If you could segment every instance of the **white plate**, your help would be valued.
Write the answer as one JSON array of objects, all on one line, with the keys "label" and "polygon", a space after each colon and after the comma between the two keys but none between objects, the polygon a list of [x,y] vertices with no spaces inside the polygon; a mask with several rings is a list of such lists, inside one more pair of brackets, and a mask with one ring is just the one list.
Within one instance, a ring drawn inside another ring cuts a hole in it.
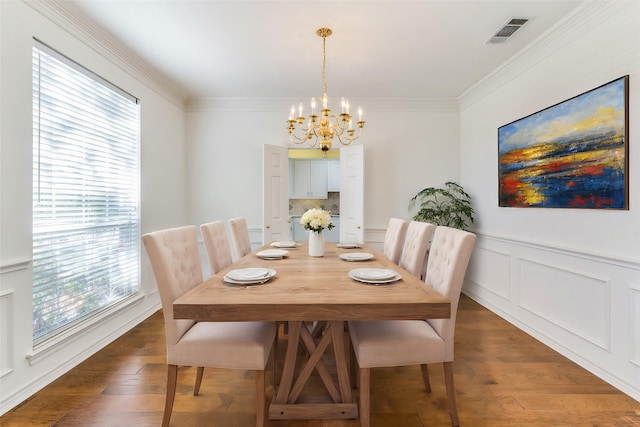
[{"label": "white plate", "polygon": [[394,270],[387,269],[381,268],[362,268],[351,270],[349,273],[355,277],[366,280],[386,280],[394,277],[398,275]]},{"label": "white plate", "polygon": [[241,285],[247,286],[258,285],[263,284],[270,280],[270,277],[265,278],[261,280],[247,281],[236,281],[226,276],[225,275],[224,280],[225,283]]},{"label": "white plate", "polygon": [[224,277],[225,282],[228,279],[235,283],[258,283],[267,280],[275,275],[276,271],[272,269],[264,268],[245,268],[243,269],[238,269],[229,271]]},{"label": "white plate", "polygon": [[272,241],[271,246],[278,248],[294,248],[297,246],[296,242],[292,241],[279,241],[277,242],[273,242]]},{"label": "white plate", "polygon": [[369,260],[374,258],[373,254],[367,253],[344,253],[339,256],[342,260],[349,261],[364,261]]},{"label": "white plate", "polygon": [[383,279],[369,279],[356,276],[352,275],[353,270],[349,272],[349,276],[353,279],[359,282],[375,285],[391,284],[401,279],[401,275],[395,271],[393,276]]},{"label": "white plate", "polygon": [[350,249],[359,248],[360,246],[359,244],[355,243],[338,243],[337,242],[336,247],[346,249]]},{"label": "white plate", "polygon": [[286,255],[288,254],[288,251],[279,249],[268,249],[256,253],[256,256],[263,259],[281,259]]}]

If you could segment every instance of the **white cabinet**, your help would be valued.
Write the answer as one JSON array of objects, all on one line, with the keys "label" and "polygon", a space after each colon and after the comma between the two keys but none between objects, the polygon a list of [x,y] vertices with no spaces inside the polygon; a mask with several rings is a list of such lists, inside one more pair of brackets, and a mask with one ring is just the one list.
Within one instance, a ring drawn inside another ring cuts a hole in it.
[{"label": "white cabinet", "polygon": [[334,216],[332,216],[332,220],[331,221],[334,226],[332,230],[325,230],[326,235],[325,236],[325,241],[328,242],[339,242],[340,234],[340,217]]},{"label": "white cabinet", "polygon": [[290,172],[289,176],[290,180],[290,198],[307,198],[309,193],[310,164],[306,161],[290,160]]},{"label": "white cabinet", "polygon": [[327,199],[327,165],[326,161],[322,159],[314,160],[304,160],[294,159],[290,161],[290,198],[297,199]]},{"label": "white cabinet", "polygon": [[300,216],[292,217],[293,227],[293,232],[292,239],[295,241],[304,241],[308,240],[308,230],[305,229],[303,225],[300,224]]},{"label": "white cabinet", "polygon": [[341,177],[340,174],[340,159],[331,159],[326,161],[327,165],[327,192],[339,192],[340,190]]},{"label": "white cabinet", "polygon": [[311,198],[327,199],[327,167],[326,161],[320,160],[310,160],[310,174],[309,193]]}]

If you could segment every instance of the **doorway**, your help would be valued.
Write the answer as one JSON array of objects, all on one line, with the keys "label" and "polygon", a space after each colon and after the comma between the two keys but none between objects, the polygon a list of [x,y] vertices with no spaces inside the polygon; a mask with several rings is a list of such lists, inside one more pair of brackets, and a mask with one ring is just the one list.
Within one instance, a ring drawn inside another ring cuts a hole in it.
[{"label": "doorway", "polygon": [[[276,237],[281,240],[286,236],[291,240],[306,240],[308,234],[299,223],[299,219],[308,208],[321,207],[332,212],[335,229],[327,237],[328,241],[351,243],[364,243],[363,221],[364,171],[363,145],[357,145],[329,151],[326,157],[320,149],[296,149],[277,146],[265,145],[264,153],[263,212],[264,224],[263,243],[273,242]],[[287,168],[282,164],[287,158]],[[284,221],[285,212],[287,217]]]}]

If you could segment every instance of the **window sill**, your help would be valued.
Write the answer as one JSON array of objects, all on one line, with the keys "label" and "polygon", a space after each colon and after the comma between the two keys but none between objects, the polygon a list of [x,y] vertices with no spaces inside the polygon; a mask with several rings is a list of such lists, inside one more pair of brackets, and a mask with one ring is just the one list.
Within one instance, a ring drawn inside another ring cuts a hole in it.
[{"label": "window sill", "polygon": [[145,298],[145,294],[138,292],[138,293],[103,311],[98,313],[51,338],[35,346],[32,351],[26,354],[26,358],[31,366],[36,363],[45,356],[57,351],[62,347],[68,344],[69,341],[91,332],[92,329],[126,309],[141,302]]}]

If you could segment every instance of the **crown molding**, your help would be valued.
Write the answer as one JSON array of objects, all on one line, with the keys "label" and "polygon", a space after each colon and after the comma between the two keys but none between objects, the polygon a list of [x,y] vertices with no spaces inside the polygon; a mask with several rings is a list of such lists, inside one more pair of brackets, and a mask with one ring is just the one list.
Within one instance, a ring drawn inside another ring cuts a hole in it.
[{"label": "crown molding", "polygon": [[[186,108],[187,112],[225,111],[246,112],[276,112],[284,114],[288,114],[291,105],[296,105],[300,102],[301,98],[195,98],[187,101]],[[362,98],[357,100],[366,113],[373,112],[459,112],[459,101],[455,99],[397,98]]]},{"label": "crown molding", "polygon": [[27,5],[79,39],[111,62],[136,79],[142,82],[163,97],[183,109],[185,104],[186,94],[178,88],[164,76],[159,73],[123,44],[114,38],[107,32],[93,22],[80,11],[74,8],[71,3],[66,3],[59,0],[21,0]]},{"label": "crown molding", "polygon": [[519,76],[592,30],[603,22],[616,15],[634,3],[634,0],[613,1],[609,0],[593,0],[584,2],[565,17],[512,57],[475,84],[458,97],[460,110],[464,110]]}]

